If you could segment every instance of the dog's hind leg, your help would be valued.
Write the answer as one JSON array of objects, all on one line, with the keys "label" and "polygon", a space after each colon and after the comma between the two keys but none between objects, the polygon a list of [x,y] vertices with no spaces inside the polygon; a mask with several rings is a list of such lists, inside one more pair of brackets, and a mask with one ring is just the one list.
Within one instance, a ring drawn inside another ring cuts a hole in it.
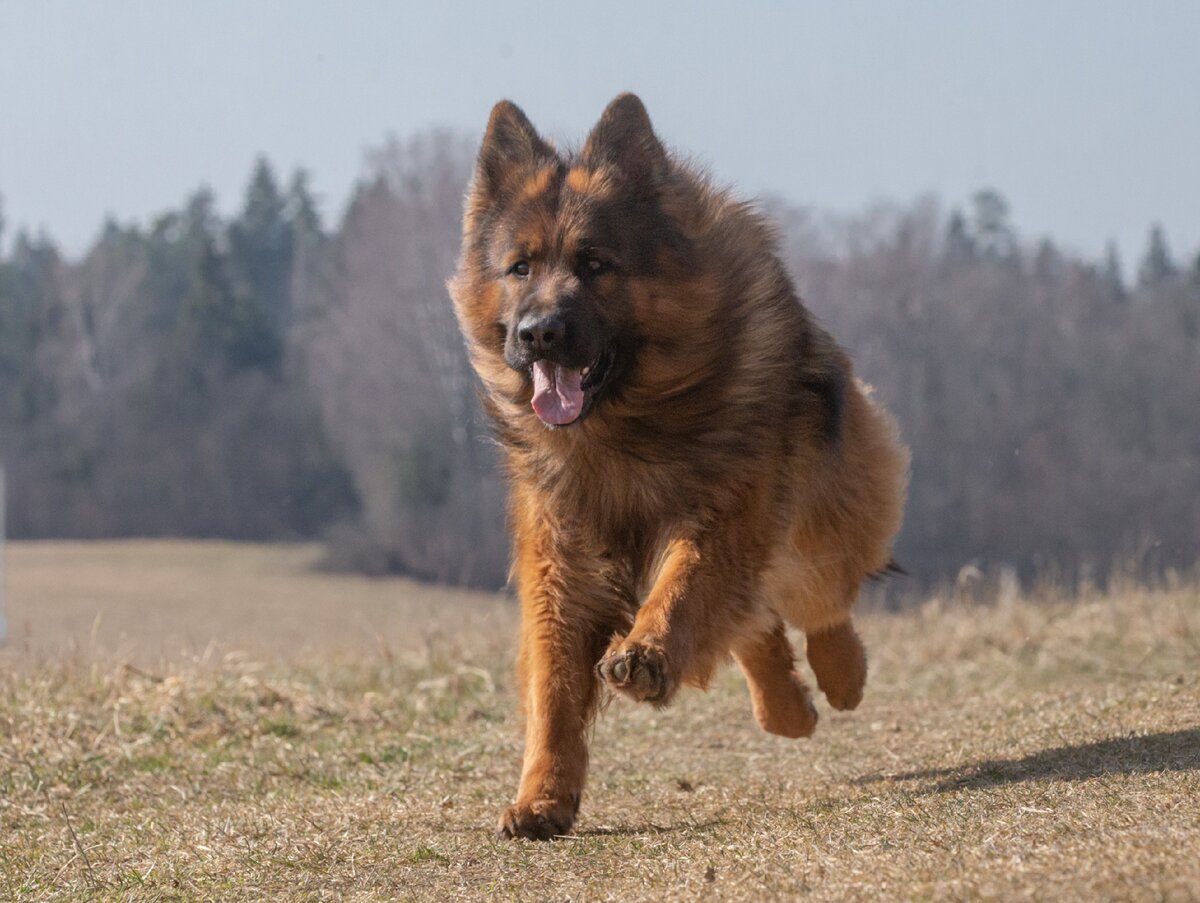
[{"label": "dog's hind leg", "polygon": [[844,710],[854,709],[862,699],[867,673],[867,661],[864,647],[849,618],[842,622],[822,629],[807,633],[806,654],[820,688],[835,709]]},{"label": "dog's hind leg", "polygon": [[807,659],[816,677],[817,684],[835,710],[854,709],[862,699],[867,673],[867,656],[863,645],[853,626],[851,610],[860,582],[849,569],[831,564],[822,565],[820,555],[807,559],[793,553],[781,559],[768,578],[769,592],[774,607],[793,625],[805,632]]},{"label": "dog's hind leg", "polygon": [[899,441],[892,419],[871,400],[868,388],[854,380],[846,393],[841,440],[826,461],[798,471],[798,509],[787,540],[779,546],[765,581],[772,607],[807,636],[807,656],[822,690],[836,709],[853,709],[861,701],[867,670],[866,654],[851,621],[851,611],[865,577],[887,566],[892,554],[892,542],[900,524],[907,478],[908,453]]},{"label": "dog's hind leg", "polygon": [[866,652],[852,622],[850,609],[857,592],[858,582],[839,568],[822,568],[795,558],[791,568],[777,568],[772,574],[771,596],[778,611],[806,634],[806,655],[821,690],[835,709],[846,710],[855,708],[861,701],[867,674]]},{"label": "dog's hind leg", "polygon": [[733,653],[745,675],[749,686],[755,717],[762,728],[771,733],[791,738],[807,737],[813,733],[818,717],[807,686],[794,668],[795,658],[782,621],[777,621],[775,627],[768,632],[744,639],[734,646]]}]

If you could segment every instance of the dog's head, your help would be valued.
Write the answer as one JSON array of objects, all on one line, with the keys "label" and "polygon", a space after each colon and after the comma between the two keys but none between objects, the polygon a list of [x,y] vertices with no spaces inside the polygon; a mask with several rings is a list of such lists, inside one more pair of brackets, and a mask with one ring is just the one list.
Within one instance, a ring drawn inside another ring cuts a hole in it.
[{"label": "dog's head", "polygon": [[683,267],[689,245],[667,208],[672,165],[639,98],[624,93],[609,105],[578,154],[561,155],[541,137],[518,106],[506,101],[496,104],[489,120],[466,203],[462,259],[450,289],[477,368],[492,395],[535,414],[548,427],[565,427],[579,422],[617,395],[633,365],[655,312],[654,282]]}]

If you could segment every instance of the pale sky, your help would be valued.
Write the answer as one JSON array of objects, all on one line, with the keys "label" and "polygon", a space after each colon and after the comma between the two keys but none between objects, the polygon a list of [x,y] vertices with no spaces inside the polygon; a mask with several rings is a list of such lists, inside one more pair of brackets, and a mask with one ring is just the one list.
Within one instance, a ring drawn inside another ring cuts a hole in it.
[{"label": "pale sky", "polygon": [[614,94],[631,89],[641,94],[662,137],[750,195],[773,193],[832,212],[856,212],[877,199],[909,200],[928,191],[955,205],[981,186],[995,186],[1009,198],[1015,223],[1027,240],[1048,234],[1070,248],[1097,257],[1110,236],[1120,241],[1127,275],[1133,272],[1151,222],[1161,220],[1179,262],[1200,252],[1200,2],[1057,0],[993,2],[761,2],[693,3],[616,0],[464,3],[333,2],[0,0],[0,189],[10,237],[17,227],[44,228],[72,255],[90,243],[106,215],[144,222],[208,183],[226,212],[236,208],[254,158],[264,152],[281,169],[308,168],[328,221],[338,218],[370,147],[440,124],[478,135],[495,100],[513,98],[545,132],[560,139],[579,140]]}]

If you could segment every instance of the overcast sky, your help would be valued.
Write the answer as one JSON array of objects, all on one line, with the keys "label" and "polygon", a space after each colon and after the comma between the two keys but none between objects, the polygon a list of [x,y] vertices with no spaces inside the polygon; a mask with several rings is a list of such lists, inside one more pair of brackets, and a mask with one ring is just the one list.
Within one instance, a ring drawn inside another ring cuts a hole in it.
[{"label": "overcast sky", "polygon": [[517,101],[544,131],[561,139],[579,139],[614,94],[631,88],[644,97],[660,135],[751,195],[772,192],[831,211],[852,212],[881,197],[905,201],[930,190],[957,204],[980,186],[995,186],[1009,198],[1016,224],[1027,239],[1045,234],[1085,254],[1099,255],[1107,237],[1118,239],[1130,272],[1152,221],[1162,221],[1177,258],[1200,252],[1200,2],[1067,0],[1028,2],[763,3],[569,2],[408,3],[217,0],[164,2],[0,0],[0,193],[9,227],[45,228],[71,254],[89,244],[106,215],[140,221],[175,205],[201,183],[211,185],[225,211],[236,206],[254,158],[263,152],[283,170],[308,168],[328,218],[338,217],[370,146],[438,124],[478,134],[493,103],[503,96]]}]

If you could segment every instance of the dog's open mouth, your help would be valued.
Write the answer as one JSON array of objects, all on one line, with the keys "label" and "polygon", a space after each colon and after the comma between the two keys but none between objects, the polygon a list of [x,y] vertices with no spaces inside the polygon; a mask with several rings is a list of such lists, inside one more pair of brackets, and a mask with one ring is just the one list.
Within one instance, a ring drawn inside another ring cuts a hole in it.
[{"label": "dog's open mouth", "polygon": [[533,389],[532,408],[539,418],[548,426],[566,426],[580,419],[588,407],[590,401],[607,380],[612,368],[613,353],[609,350],[604,352],[589,366],[575,369],[543,359],[534,362],[532,366]]}]

